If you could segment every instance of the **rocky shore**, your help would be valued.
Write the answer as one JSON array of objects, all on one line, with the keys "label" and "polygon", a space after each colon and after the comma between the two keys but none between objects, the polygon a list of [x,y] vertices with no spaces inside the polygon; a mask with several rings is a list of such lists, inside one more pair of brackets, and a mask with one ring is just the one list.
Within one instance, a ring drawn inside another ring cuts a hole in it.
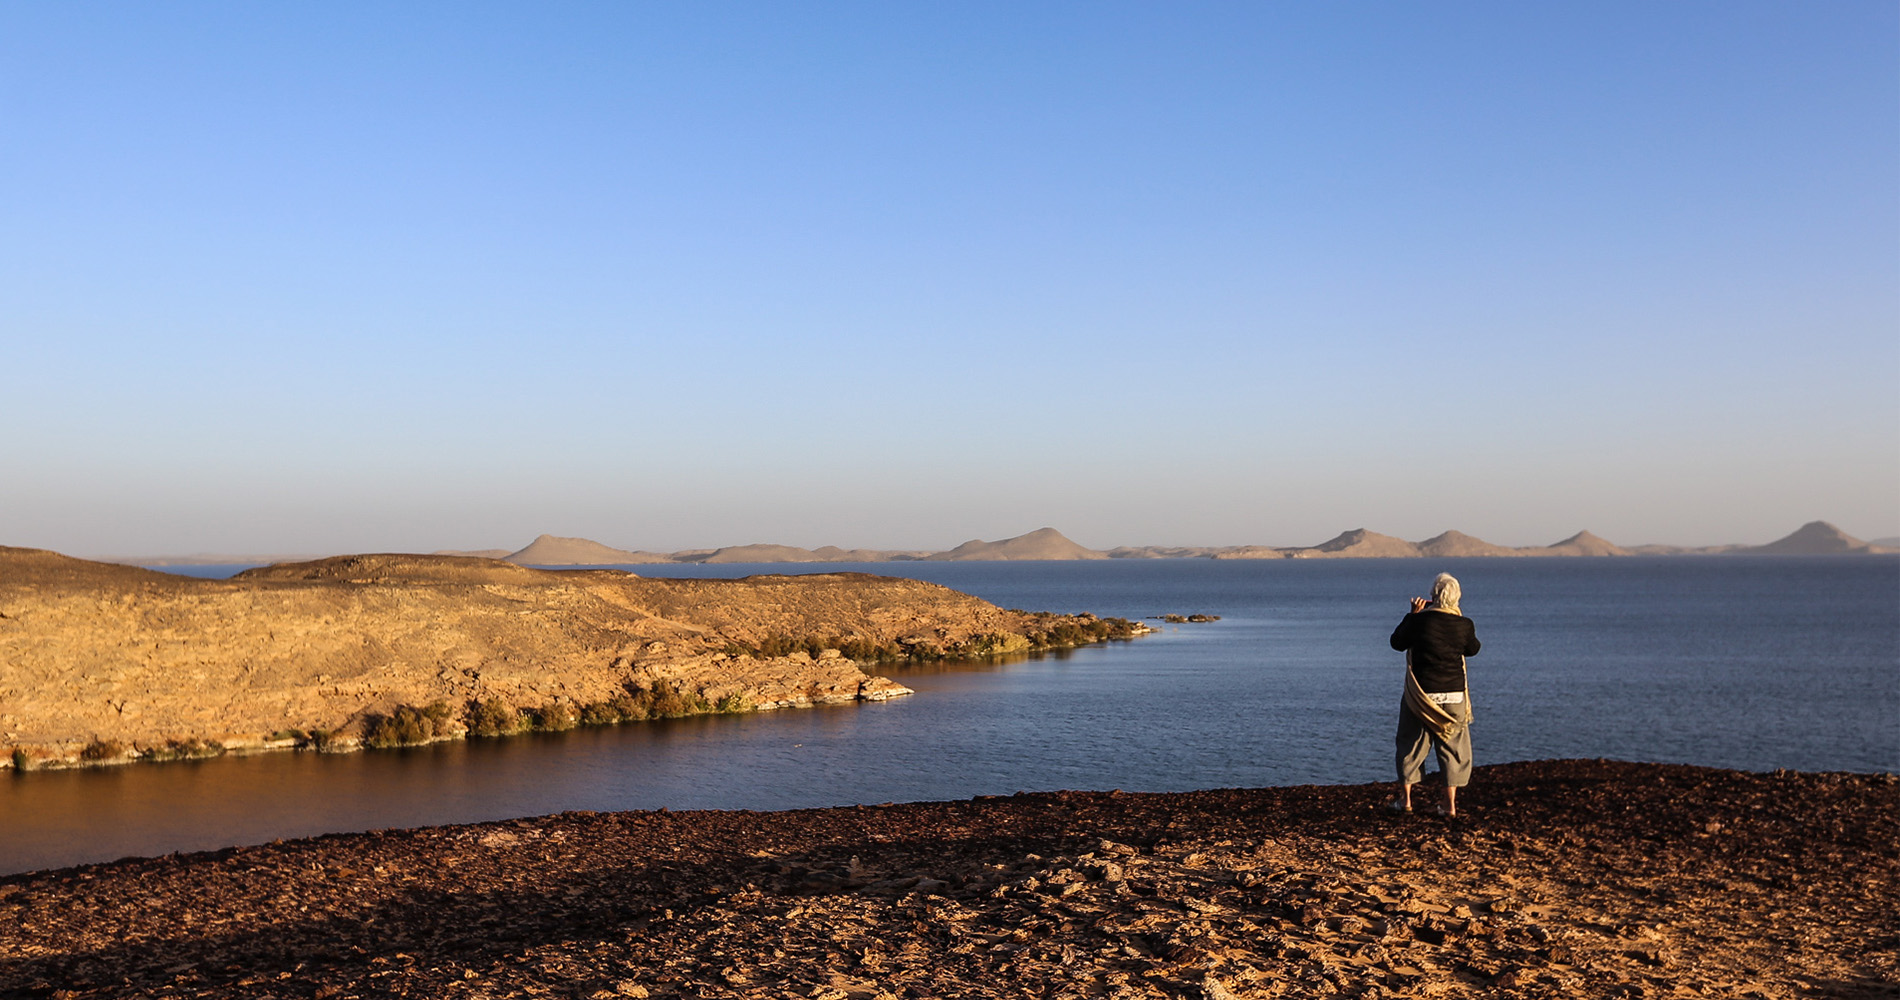
[{"label": "rocky shore", "polygon": [[1900,787],[1891,776],[1728,771],[1599,761],[1549,761],[1481,767],[1456,819],[1382,813],[1383,786],[1269,788],[1169,794],[1075,792],[777,813],[734,812],[571,814],[480,825],[345,835],[0,878],[0,997],[489,998],[901,998],[1556,997],[1893,997],[1900,978],[1900,917],[1891,903],[1900,869]]},{"label": "rocky shore", "polygon": [[864,669],[885,661],[1021,654],[1140,634],[1148,627],[1123,620],[1009,610],[932,583],[852,573],[704,580],[648,579],[612,570],[539,570],[491,559],[393,554],[347,556],[254,569],[227,580],[198,579],[81,560],[42,550],[0,547],[0,767],[31,768],[171,759],[242,750],[302,748],[333,750],[625,722],[697,713],[750,711],[902,696],[910,690]]}]

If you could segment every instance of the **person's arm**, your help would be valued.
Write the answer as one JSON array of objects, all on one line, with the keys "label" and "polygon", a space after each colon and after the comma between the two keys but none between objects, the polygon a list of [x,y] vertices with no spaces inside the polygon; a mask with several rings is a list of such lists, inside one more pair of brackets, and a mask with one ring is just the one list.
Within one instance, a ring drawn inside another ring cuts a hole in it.
[{"label": "person's arm", "polygon": [[1480,651],[1481,644],[1475,633],[1475,625],[1467,619],[1466,624],[1466,641],[1463,655],[1467,657],[1475,655]]},{"label": "person's arm", "polygon": [[1396,651],[1404,651],[1412,647],[1416,637],[1417,617],[1427,603],[1424,599],[1415,597],[1411,601],[1412,611],[1404,617],[1390,637],[1390,647]]}]

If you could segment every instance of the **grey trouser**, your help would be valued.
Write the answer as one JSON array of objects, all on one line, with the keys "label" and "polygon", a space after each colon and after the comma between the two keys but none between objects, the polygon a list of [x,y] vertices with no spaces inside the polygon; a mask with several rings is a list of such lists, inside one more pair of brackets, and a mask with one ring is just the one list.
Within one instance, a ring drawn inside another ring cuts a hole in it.
[{"label": "grey trouser", "polygon": [[1472,764],[1472,754],[1469,723],[1471,719],[1469,698],[1465,702],[1443,706],[1447,712],[1467,724],[1460,727],[1456,736],[1448,741],[1431,734],[1415,716],[1401,706],[1397,731],[1395,760],[1400,782],[1415,785],[1420,780],[1428,748],[1435,750],[1440,770],[1448,787],[1464,787],[1469,781]]}]

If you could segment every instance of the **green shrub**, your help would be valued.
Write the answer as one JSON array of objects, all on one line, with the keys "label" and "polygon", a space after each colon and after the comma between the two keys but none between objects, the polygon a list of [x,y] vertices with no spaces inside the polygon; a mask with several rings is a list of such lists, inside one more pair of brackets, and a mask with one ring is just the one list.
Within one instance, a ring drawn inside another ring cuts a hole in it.
[{"label": "green shrub", "polygon": [[650,713],[650,702],[638,697],[631,693],[616,694],[608,703],[619,716],[622,721],[638,721],[646,719]]},{"label": "green shrub", "polygon": [[543,731],[566,731],[574,728],[580,723],[580,712],[570,703],[554,703],[531,710],[530,714],[534,728]]},{"label": "green shrub", "polygon": [[125,756],[126,746],[121,741],[96,739],[81,749],[79,755],[82,760],[97,761],[115,759]]},{"label": "green shrub", "polygon": [[399,706],[387,715],[375,715],[368,718],[364,739],[366,745],[375,748],[384,748],[415,745],[429,742],[435,735],[435,721],[421,709],[406,705]]},{"label": "green shrub", "polygon": [[276,731],[268,738],[273,741],[293,740],[299,743],[309,742],[310,735],[307,731],[295,728]]},{"label": "green shrub", "polygon": [[26,750],[19,748],[15,748],[11,754],[11,759],[16,772],[22,772],[28,769],[30,764],[30,757]]},{"label": "green shrub", "polygon": [[683,690],[672,680],[655,681],[650,693],[649,715],[655,717],[675,717],[708,713],[712,707],[701,694]]},{"label": "green shrub", "polygon": [[733,692],[720,698],[714,706],[713,710],[718,713],[727,714],[739,713],[751,711],[753,707],[751,701],[738,692]]},{"label": "green shrub", "polygon": [[469,734],[475,736],[500,736],[513,734],[523,729],[523,721],[520,713],[513,707],[498,699],[470,701],[464,719]]},{"label": "green shrub", "polygon": [[612,725],[621,722],[624,717],[612,701],[590,703],[582,707],[580,714],[580,724],[592,726]]},{"label": "green shrub", "polygon": [[311,729],[310,734],[311,745],[320,750],[326,750],[340,744],[342,735],[341,730]]},{"label": "green shrub", "polygon": [[773,658],[787,656],[796,649],[802,648],[803,643],[794,640],[788,636],[773,634],[761,640],[756,647],[758,657],[767,658]]}]

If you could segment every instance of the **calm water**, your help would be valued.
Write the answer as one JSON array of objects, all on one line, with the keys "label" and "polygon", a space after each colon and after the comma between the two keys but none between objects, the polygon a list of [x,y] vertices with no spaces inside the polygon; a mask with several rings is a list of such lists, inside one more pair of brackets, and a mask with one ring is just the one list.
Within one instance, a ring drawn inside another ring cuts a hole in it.
[{"label": "calm water", "polygon": [[[1403,660],[1385,641],[1406,605],[1441,568],[1459,575],[1485,650],[1470,662],[1479,763],[1551,757],[1609,757],[1762,769],[1900,771],[1900,558],[1712,558],[1566,560],[1124,561],[1081,563],[904,563],[850,568],[935,580],[1009,607],[1140,617],[1168,612],[1221,614],[1214,624],[1170,626],[1161,635],[1006,665],[887,671],[919,693],[893,703],[686,720],[353,755],[282,754],[86,771],[28,773],[0,778],[0,873],[337,831],[475,821],[576,809],[787,808],[1072,788],[1150,790],[1387,780]],[[788,567],[678,566],[666,576],[736,576]]]}]

